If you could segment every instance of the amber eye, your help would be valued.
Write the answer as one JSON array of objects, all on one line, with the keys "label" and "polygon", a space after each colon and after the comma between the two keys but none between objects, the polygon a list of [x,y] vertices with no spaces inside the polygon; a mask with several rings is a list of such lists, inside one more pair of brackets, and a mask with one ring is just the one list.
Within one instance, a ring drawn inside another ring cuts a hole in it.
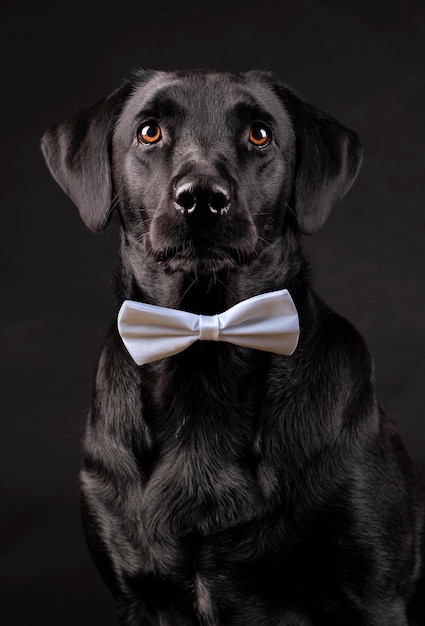
[{"label": "amber eye", "polygon": [[264,125],[259,123],[255,123],[251,128],[249,132],[249,141],[257,147],[264,147],[270,143],[271,139],[271,133],[269,129]]},{"label": "amber eye", "polygon": [[162,137],[160,128],[158,124],[154,122],[151,122],[142,124],[138,131],[138,141],[145,144],[153,144],[159,141]]}]

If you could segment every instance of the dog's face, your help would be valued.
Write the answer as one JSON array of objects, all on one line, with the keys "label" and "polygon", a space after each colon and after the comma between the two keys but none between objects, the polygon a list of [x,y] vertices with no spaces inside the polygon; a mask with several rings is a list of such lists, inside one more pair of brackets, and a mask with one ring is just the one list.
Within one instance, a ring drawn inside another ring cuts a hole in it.
[{"label": "dog's face", "polygon": [[251,259],[256,249],[266,237],[266,230],[280,228],[284,212],[273,211],[278,198],[288,197],[293,175],[294,149],[294,135],[289,118],[277,97],[259,81],[249,85],[247,78],[236,80],[222,74],[190,74],[182,76],[159,74],[137,88],[126,104],[117,123],[113,138],[113,177],[121,208],[126,207],[123,219],[131,224],[132,235],[139,239],[146,237],[148,249],[167,269],[199,272],[233,266]]},{"label": "dog's face", "polygon": [[46,133],[43,139],[43,151],[53,175],[78,206],[87,226],[98,231],[107,223],[113,205],[118,206],[129,246],[138,247],[169,271],[205,273],[246,264],[290,228],[309,234],[321,226],[333,205],[344,195],[356,176],[361,160],[361,150],[356,134],[302,101],[291,89],[279,83],[269,74],[261,72],[234,74],[203,71],[181,72],[137,72],[109,97]]}]

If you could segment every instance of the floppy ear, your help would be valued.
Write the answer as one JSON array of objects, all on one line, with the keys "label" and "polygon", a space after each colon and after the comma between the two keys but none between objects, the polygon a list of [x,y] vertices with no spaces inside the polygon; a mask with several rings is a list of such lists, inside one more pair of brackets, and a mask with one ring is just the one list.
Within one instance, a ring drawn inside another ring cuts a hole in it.
[{"label": "floppy ear", "polygon": [[342,125],[336,120],[301,100],[293,91],[290,95],[290,107],[288,112],[291,116],[296,136],[296,165],[293,196],[294,207],[300,230],[305,234],[311,234],[322,227],[334,205],[342,199],[353,183],[358,173],[362,160],[362,148],[357,133]]},{"label": "floppy ear", "polygon": [[124,100],[126,89],[120,88],[107,97],[92,106],[77,113],[67,120],[50,128],[42,137],[41,148],[51,173],[57,182],[76,205],[85,224],[94,232],[102,230],[108,222],[111,214],[112,186],[109,152],[112,132],[115,120]]}]

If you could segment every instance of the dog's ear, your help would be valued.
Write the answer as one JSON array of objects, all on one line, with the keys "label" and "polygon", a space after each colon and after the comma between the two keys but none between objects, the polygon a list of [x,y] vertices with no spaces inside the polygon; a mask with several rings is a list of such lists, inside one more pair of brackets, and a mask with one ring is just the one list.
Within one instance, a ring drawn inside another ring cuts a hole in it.
[{"label": "dog's ear", "polygon": [[110,144],[115,119],[125,99],[127,90],[124,85],[109,96],[90,107],[79,112],[67,120],[50,128],[42,137],[41,148],[51,173],[57,182],[76,205],[85,224],[94,232],[102,230],[108,222],[111,214],[112,192],[112,183],[110,165]]},{"label": "dog's ear", "polygon": [[312,106],[304,102],[291,90],[287,89],[283,100],[286,108],[291,117],[296,136],[296,153],[293,198],[294,208],[300,230],[305,234],[311,234],[321,228],[335,204],[342,199],[353,183],[358,173],[362,160],[362,148],[357,133],[344,126],[336,120]]}]

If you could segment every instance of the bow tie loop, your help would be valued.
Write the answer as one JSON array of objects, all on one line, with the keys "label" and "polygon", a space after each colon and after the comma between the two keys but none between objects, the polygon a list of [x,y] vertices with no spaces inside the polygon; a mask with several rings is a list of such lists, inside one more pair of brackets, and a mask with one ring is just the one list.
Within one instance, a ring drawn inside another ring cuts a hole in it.
[{"label": "bow tie loop", "polygon": [[199,340],[215,341],[219,341],[220,329],[220,316],[218,315],[211,316],[203,315],[199,315]]},{"label": "bow tie loop", "polygon": [[287,355],[292,355],[297,345],[299,334],[299,323],[296,309],[288,290],[283,290],[258,295],[240,302],[223,313],[211,316],[196,314],[128,300],[123,303],[118,316],[118,329],[125,346],[137,364],[141,365],[173,355],[184,350],[197,341],[222,341],[245,347]]}]

